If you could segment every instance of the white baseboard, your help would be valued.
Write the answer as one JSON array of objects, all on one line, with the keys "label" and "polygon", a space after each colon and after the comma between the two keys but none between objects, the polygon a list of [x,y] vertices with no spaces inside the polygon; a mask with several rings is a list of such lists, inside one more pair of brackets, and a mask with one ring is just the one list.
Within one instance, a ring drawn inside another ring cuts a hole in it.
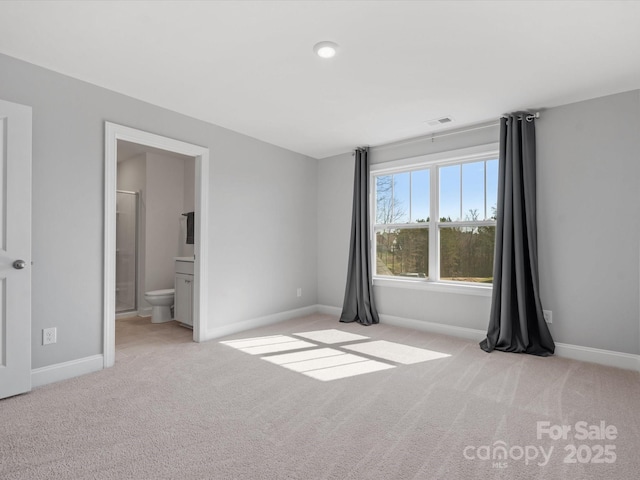
[{"label": "white baseboard", "polygon": [[117,313],[115,317],[117,321],[118,320],[124,318],[129,318],[138,316],[139,317],[150,317],[152,313],[152,310],[150,306],[149,308],[141,309],[137,311],[130,311],[121,313]]},{"label": "white baseboard", "polygon": [[320,313],[334,315],[338,317],[340,317],[342,310],[340,307],[336,307],[323,305],[317,305],[317,313]]},{"label": "white baseboard", "polygon": [[32,387],[36,387],[90,373],[104,369],[104,364],[103,355],[99,354],[53,365],[32,369],[31,376]]},{"label": "white baseboard", "polygon": [[640,371],[640,355],[631,354],[588,347],[561,343],[556,343],[555,353],[557,356],[609,366],[625,369]]},{"label": "white baseboard", "polygon": [[379,314],[380,322],[384,324],[388,324],[401,327],[408,328],[434,333],[452,336],[480,342],[480,341],[486,337],[486,331],[479,330],[438,323],[398,317],[384,314]]},{"label": "white baseboard", "polygon": [[[477,341],[481,341],[486,335],[485,331],[426,321],[417,320],[383,314],[379,314],[381,324],[387,324],[400,327],[441,334]],[[340,317],[342,309],[338,307],[323,305],[317,305],[317,312],[321,313],[334,315]]]},{"label": "white baseboard", "polygon": [[227,325],[211,329],[206,332],[204,341],[222,337],[247,330],[261,327],[288,320],[313,314],[318,312],[318,306],[315,305],[282,312],[266,316],[250,319]]},{"label": "white baseboard", "polygon": [[[556,343],[555,356],[588,362],[625,369],[640,371],[640,355],[631,354],[563,343]],[[456,326],[399,317],[383,314],[379,314],[380,322],[386,324],[428,332],[453,336],[479,342],[487,336],[485,331]],[[318,305],[316,310],[321,313],[340,315],[341,309],[337,307]]]}]

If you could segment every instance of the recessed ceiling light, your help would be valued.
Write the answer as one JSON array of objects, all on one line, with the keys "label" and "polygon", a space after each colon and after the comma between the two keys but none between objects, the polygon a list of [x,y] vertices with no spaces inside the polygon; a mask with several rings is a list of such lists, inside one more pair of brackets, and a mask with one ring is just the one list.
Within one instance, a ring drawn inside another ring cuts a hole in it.
[{"label": "recessed ceiling light", "polygon": [[331,58],[335,56],[337,52],[339,47],[336,43],[329,41],[323,41],[316,44],[313,49],[315,53],[322,58]]}]

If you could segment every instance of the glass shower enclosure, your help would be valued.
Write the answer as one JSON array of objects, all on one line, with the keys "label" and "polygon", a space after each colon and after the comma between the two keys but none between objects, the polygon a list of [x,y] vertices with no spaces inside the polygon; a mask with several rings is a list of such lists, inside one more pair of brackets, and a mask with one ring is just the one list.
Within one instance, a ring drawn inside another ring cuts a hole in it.
[{"label": "glass shower enclosure", "polygon": [[137,311],[137,249],[138,199],[138,193],[118,190],[116,196],[116,314]]}]

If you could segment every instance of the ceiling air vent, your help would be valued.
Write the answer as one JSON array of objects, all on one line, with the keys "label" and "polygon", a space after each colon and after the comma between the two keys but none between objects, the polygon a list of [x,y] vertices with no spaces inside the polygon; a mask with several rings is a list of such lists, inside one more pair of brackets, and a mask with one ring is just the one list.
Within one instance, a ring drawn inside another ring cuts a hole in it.
[{"label": "ceiling air vent", "polygon": [[438,126],[449,123],[453,122],[453,119],[450,117],[441,117],[441,118],[430,120],[426,122],[429,126]]}]

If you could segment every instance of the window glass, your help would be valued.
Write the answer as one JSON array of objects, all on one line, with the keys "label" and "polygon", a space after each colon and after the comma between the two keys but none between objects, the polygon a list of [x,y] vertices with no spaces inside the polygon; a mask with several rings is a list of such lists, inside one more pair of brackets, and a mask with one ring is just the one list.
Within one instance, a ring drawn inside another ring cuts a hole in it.
[{"label": "window glass", "polygon": [[468,221],[485,220],[485,186],[484,175],[485,177],[484,161],[480,162],[467,163],[462,165],[462,220]]},{"label": "window glass", "polygon": [[494,160],[488,160],[486,163],[486,185],[487,219],[495,220],[497,216],[498,181],[498,159]]},{"label": "window glass", "polygon": [[428,275],[429,245],[429,228],[407,228],[405,229],[386,229],[376,232],[376,275],[397,276],[426,279]]},{"label": "window glass", "polygon": [[410,219],[410,210],[411,206],[410,201],[410,173],[408,172],[393,175],[393,218],[392,223],[409,223]]},{"label": "window glass", "polygon": [[495,226],[482,226],[478,227],[446,227],[440,228],[440,280],[488,283],[492,283],[494,246],[495,242]]},{"label": "window glass", "polygon": [[392,180],[393,180],[391,175],[385,175],[376,177],[376,224],[387,224],[391,223],[392,199],[393,193]]},{"label": "window glass", "polygon": [[411,223],[421,223],[428,222],[430,215],[430,179],[429,170],[420,170],[411,172]]},{"label": "window glass", "polygon": [[439,186],[439,211],[438,218],[442,221],[456,221],[460,220],[460,187],[460,173],[461,165],[442,166],[439,170],[439,175],[440,179]]}]

